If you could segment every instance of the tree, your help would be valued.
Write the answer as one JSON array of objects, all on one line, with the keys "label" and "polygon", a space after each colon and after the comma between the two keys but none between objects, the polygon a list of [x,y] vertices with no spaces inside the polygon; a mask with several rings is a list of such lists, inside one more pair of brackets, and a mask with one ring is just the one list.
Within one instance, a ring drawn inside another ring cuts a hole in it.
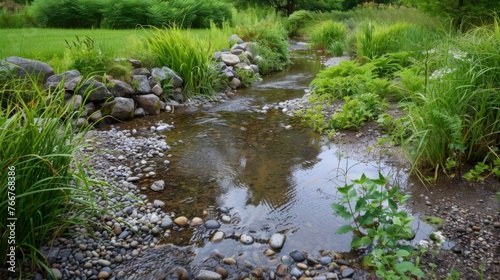
[{"label": "tree", "polygon": [[457,30],[463,31],[468,28],[469,25],[478,25],[487,23],[495,17],[495,13],[500,12],[500,1],[496,0],[404,0],[404,3],[416,6],[424,11],[434,15],[443,16],[449,18],[452,22]]}]

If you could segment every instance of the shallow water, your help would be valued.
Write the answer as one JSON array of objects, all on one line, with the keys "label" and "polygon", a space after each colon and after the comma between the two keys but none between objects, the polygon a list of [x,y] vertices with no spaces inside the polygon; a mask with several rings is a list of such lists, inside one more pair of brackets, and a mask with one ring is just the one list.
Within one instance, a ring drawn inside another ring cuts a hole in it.
[{"label": "shallow water", "polygon": [[[232,222],[223,224],[219,230],[225,233],[226,238],[217,244],[209,241],[212,231],[188,229],[180,232],[173,232],[167,242],[180,246],[193,245],[195,249],[191,265],[196,266],[204,262],[214,250],[226,256],[241,257],[247,259],[256,265],[271,265],[274,261],[264,256],[263,251],[268,248],[267,240],[274,233],[285,233],[287,239],[280,255],[286,254],[295,249],[308,252],[317,256],[321,250],[348,251],[352,235],[336,235],[335,230],[346,222],[332,212],[331,204],[337,201],[336,187],[364,173],[369,177],[377,177],[379,172],[396,180],[402,184],[406,184],[407,176],[403,169],[380,160],[367,158],[364,151],[344,150],[301,124],[299,119],[287,116],[274,108],[265,113],[255,112],[265,105],[272,107],[278,102],[303,96],[310,82],[321,68],[325,58],[318,53],[307,51],[292,52],[293,65],[286,71],[263,77],[263,81],[245,89],[240,90],[226,102],[215,103],[210,107],[177,110],[174,114],[163,113],[159,116],[140,119],[119,126],[123,128],[149,127],[159,120],[175,124],[175,129],[164,133],[168,144],[172,146],[171,168],[158,175],[154,180],[164,179],[168,187],[161,193],[146,192],[151,200],[160,199],[166,203],[165,210],[191,218],[198,216],[207,219],[219,219],[221,214],[217,209],[227,206]],[[251,245],[244,245],[237,240],[241,234],[251,234],[257,241]],[[428,225],[418,223],[422,233],[429,232]],[[143,186],[149,186],[153,180],[142,182]],[[285,129],[290,124],[293,129]]]}]

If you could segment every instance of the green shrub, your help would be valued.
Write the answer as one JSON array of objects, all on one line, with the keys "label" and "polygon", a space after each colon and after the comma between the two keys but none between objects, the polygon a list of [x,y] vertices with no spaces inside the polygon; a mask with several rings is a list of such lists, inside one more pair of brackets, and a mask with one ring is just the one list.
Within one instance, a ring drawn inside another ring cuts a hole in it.
[{"label": "green shrub", "polygon": [[[5,222],[0,223],[0,265],[4,266],[8,260],[7,253],[11,246],[15,246],[16,256],[16,265],[22,275],[27,267],[31,272],[38,268],[49,269],[40,249],[50,241],[64,233],[72,225],[82,225],[91,228],[89,216],[95,214],[98,208],[93,196],[97,190],[89,186],[94,183],[84,173],[84,169],[91,170],[84,163],[81,158],[77,158],[77,152],[82,148],[85,130],[75,130],[70,121],[63,120],[72,114],[72,106],[63,106],[63,91],[55,91],[53,96],[45,96],[44,91],[34,87],[36,80],[9,80],[0,91],[1,95],[9,94],[10,102],[4,103],[0,115],[0,137],[2,144],[0,151],[0,180],[2,184],[0,191],[0,218],[4,221],[15,217],[15,244],[9,242],[10,230]],[[22,94],[30,90],[36,97],[30,102],[25,102]],[[102,192],[99,196],[106,196]]]},{"label": "green shrub", "polygon": [[316,95],[325,96],[333,100],[341,99],[346,96],[350,96],[359,93],[364,93],[366,89],[366,81],[376,78],[373,73],[374,68],[371,64],[360,65],[354,61],[348,60],[346,61],[342,61],[339,65],[322,70],[311,83],[312,93]]},{"label": "green shrub", "polygon": [[102,10],[109,4],[108,1],[92,0],[59,0],[55,1],[51,0],[34,0],[31,8],[37,25],[47,27],[70,28],[81,28],[100,27],[102,18]]},{"label": "green shrub", "polygon": [[310,38],[313,48],[325,50],[329,50],[330,46],[335,43],[341,44],[345,43],[347,35],[347,30],[346,25],[340,22],[329,21],[325,21],[317,25],[315,25],[310,32]]},{"label": "green shrub", "polygon": [[291,14],[288,18],[285,25],[288,32],[290,36],[295,36],[302,35],[303,31],[304,28],[311,24],[312,24],[313,19],[314,20],[312,15],[311,12],[304,10],[298,10]]},{"label": "green shrub", "polygon": [[23,9],[17,8],[11,13],[7,8],[0,10],[0,28],[24,28],[36,26],[33,17],[30,15],[28,6]]}]

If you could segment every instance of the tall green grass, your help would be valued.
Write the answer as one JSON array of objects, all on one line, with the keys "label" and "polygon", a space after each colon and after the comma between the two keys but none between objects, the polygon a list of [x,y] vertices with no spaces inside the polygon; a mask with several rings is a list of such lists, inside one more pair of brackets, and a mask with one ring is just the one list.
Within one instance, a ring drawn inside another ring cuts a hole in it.
[{"label": "tall green grass", "polygon": [[[90,221],[88,217],[98,210],[93,194],[99,189],[89,186],[94,183],[88,179],[84,171],[85,167],[81,159],[77,157],[77,152],[82,148],[85,130],[77,130],[71,124],[72,107],[63,105],[63,91],[57,91],[48,96],[36,86],[36,79],[29,80],[11,80],[2,84],[0,90],[2,105],[0,116],[0,140],[2,144],[0,148],[0,179],[2,183],[0,194],[0,265],[6,265],[8,246],[15,246],[17,259],[16,267],[21,273],[26,269],[32,271],[37,268],[48,269],[40,248],[62,234],[73,225],[89,225]],[[16,218],[15,244],[8,243],[9,230],[5,224],[12,210]],[[8,171],[14,169],[14,174],[10,174],[14,178],[15,188],[9,187]],[[15,205],[8,205],[8,197],[15,195]]]},{"label": "tall green grass", "polygon": [[148,41],[148,47],[155,59],[157,65],[166,66],[170,68],[178,74],[184,80],[183,87],[183,94],[185,98],[197,94],[208,96],[213,96],[215,92],[211,82],[216,79],[215,72],[211,64],[211,58],[215,50],[212,47],[209,41],[196,36],[192,36],[189,31],[184,31],[174,25],[173,27],[161,29],[153,29],[154,31],[151,35]]},{"label": "tall green grass", "polygon": [[[347,28],[345,24],[340,22],[336,22],[329,20],[331,21],[325,21],[311,28],[310,34],[310,38],[313,48],[317,49],[326,50],[333,54],[338,55],[342,55],[346,43],[347,33]],[[341,47],[340,52],[338,49],[334,54],[332,50],[336,45]]]},{"label": "tall green grass", "polygon": [[412,97],[418,106],[412,106],[408,109],[413,135],[410,141],[410,154],[417,167],[423,170],[444,168],[451,163],[459,168],[464,162],[474,162],[483,160],[489,152],[489,148],[500,146],[500,96],[498,92],[500,88],[500,29],[498,23],[493,25],[474,29],[461,36],[451,39],[429,53],[428,60],[433,60],[433,64],[436,69],[429,69],[426,87],[423,92],[415,93]]},{"label": "tall green grass", "polygon": [[355,52],[358,60],[363,61],[363,60],[376,58],[388,53],[394,53],[404,51],[411,52],[418,57],[421,52],[431,46],[434,41],[443,36],[438,31],[428,27],[419,25],[404,23],[405,22],[388,25],[381,25],[371,22],[359,25],[355,33],[356,40],[355,43]]}]

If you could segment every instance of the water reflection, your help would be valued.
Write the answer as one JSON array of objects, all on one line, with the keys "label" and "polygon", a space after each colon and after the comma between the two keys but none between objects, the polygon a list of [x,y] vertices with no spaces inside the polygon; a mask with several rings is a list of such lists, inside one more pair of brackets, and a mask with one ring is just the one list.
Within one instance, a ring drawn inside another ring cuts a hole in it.
[{"label": "water reflection", "polygon": [[[335,230],[345,222],[342,218],[335,216],[330,205],[338,199],[336,187],[364,174],[375,179],[380,171],[384,176],[390,176],[397,182],[406,182],[406,172],[381,160],[366,159],[365,151],[352,150],[352,147],[335,145],[300,124],[300,120],[287,116],[276,110],[271,110],[267,113],[254,113],[251,108],[260,108],[264,105],[302,96],[310,81],[321,68],[320,57],[307,52],[295,54],[293,66],[287,71],[267,77],[261,83],[241,91],[229,101],[206,108],[177,111],[167,122],[175,122],[175,130],[165,133],[168,142],[172,147],[171,167],[156,178],[165,180],[168,186],[162,193],[146,192],[151,200],[160,199],[166,203],[165,209],[192,218],[196,216],[217,219],[222,215],[216,209],[220,207],[229,207],[230,222],[222,225],[219,230],[225,233],[226,238],[218,243],[211,243],[210,238],[214,231],[195,229],[172,233],[172,237],[166,241],[181,245],[195,244],[196,250],[192,265],[200,265],[214,250],[228,256],[236,256],[247,259],[257,265],[269,265],[273,261],[261,253],[268,247],[267,240],[272,234],[278,232],[286,234],[287,240],[281,254],[287,254],[294,249],[303,250],[316,255],[320,250],[348,251],[352,235],[335,235]],[[251,234],[256,242],[252,245],[245,245],[238,241],[240,234]],[[290,124],[294,129],[285,129]]]}]

